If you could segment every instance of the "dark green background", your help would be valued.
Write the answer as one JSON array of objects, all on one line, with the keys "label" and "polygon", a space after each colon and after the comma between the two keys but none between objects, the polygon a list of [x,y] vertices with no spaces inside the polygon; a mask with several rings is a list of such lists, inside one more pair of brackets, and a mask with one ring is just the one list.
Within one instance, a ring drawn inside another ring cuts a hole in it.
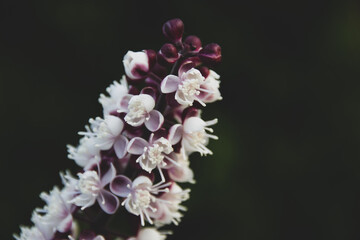
[{"label": "dark green background", "polygon": [[359,192],[360,172],[360,4],[354,1],[167,1],[33,0],[29,1],[3,0],[0,4],[0,64],[1,148],[0,163],[1,239],[9,239],[11,234],[19,231],[18,224],[30,224],[31,210],[44,204],[38,197],[40,192],[50,190],[54,184],[60,184],[58,171],[68,169],[76,170],[75,164],[66,158],[66,143],[76,144],[78,140],[77,131],[82,130],[88,118],[102,114],[97,98],[114,79],[119,79],[123,73],[122,58],[127,50],[159,49],[165,41],[161,33],[161,25],[170,18],[181,17],[185,24],[185,34],[197,34],[205,43],[218,42],[223,48],[223,63],[215,69],[221,76],[223,101],[210,105],[203,114],[205,119],[220,118],[215,130],[220,139],[210,143],[215,155],[201,158],[194,154],[190,160],[198,183],[192,187],[191,199],[186,203],[189,209],[180,225],[169,239],[262,239],[267,240],[360,239],[360,196]]}]

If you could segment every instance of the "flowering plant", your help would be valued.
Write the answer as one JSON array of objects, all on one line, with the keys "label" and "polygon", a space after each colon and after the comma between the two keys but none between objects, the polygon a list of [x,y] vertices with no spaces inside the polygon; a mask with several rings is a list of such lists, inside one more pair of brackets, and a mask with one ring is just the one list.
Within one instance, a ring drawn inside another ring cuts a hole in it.
[{"label": "flowering plant", "polygon": [[[164,44],[158,52],[147,50],[138,52],[128,51],[123,60],[125,74],[119,82],[115,81],[106,89],[107,95],[101,94],[99,100],[103,108],[103,116],[90,119],[84,131],[78,132],[82,137],[77,146],[68,145],[68,155],[81,169],[75,177],[68,172],[60,174],[64,185],[61,189],[55,187],[48,193],[41,193],[40,196],[47,204],[42,208],[35,209],[32,216],[33,228],[21,227],[21,234],[13,236],[18,240],[54,240],[61,239],[102,240],[107,239],[150,240],[166,239],[166,232],[157,230],[162,226],[173,223],[177,225],[186,209],[181,203],[189,198],[190,189],[183,189],[178,183],[195,183],[193,172],[189,166],[189,155],[194,152],[198,152],[202,155],[213,154],[207,147],[209,139],[217,139],[210,127],[216,123],[217,119],[207,121],[201,120],[201,110],[207,104],[221,99],[219,75],[208,68],[221,60],[221,50],[218,44],[209,44],[202,48],[200,39],[195,36],[188,36],[183,42],[182,38],[184,27],[181,19],[173,19],[165,23],[162,30],[169,43]],[[132,229],[129,234],[111,230],[108,225],[116,215],[124,215]]]}]

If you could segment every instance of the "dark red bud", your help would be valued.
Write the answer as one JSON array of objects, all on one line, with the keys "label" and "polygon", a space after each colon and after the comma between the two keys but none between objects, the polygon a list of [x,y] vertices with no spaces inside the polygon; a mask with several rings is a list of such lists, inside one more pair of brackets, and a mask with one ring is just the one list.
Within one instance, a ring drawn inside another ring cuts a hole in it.
[{"label": "dark red bud", "polygon": [[187,51],[197,52],[200,51],[200,50],[202,46],[201,40],[196,36],[189,36],[185,39],[184,44],[184,46]]},{"label": "dark red bud", "polygon": [[164,44],[158,53],[158,58],[159,62],[166,65],[167,63],[172,64],[176,62],[179,58],[180,56],[176,48],[173,44],[167,43],[165,44]]},{"label": "dark red bud", "polygon": [[155,65],[156,61],[156,52],[154,50],[148,49],[150,50],[144,50],[148,57],[149,61],[149,67],[150,69]]},{"label": "dark red bud", "polygon": [[210,72],[209,68],[205,67],[206,66],[202,66],[197,69],[201,72],[201,73],[204,78],[207,78],[209,76]]},{"label": "dark red bud", "polygon": [[217,63],[221,61],[221,48],[218,44],[214,43],[213,43],[206,45],[201,51],[200,49],[199,55],[200,59],[205,63],[212,64]]},{"label": "dark red bud", "polygon": [[170,41],[174,43],[178,43],[181,42],[182,37],[184,30],[184,25],[181,19],[173,19],[168,21],[163,25],[162,29],[164,36]]}]

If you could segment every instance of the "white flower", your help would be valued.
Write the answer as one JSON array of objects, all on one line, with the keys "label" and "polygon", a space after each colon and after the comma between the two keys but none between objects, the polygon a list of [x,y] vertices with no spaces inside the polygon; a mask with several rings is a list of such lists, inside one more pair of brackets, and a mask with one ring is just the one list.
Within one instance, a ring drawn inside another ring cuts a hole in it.
[{"label": "white flower", "polygon": [[166,181],[160,168],[163,168],[168,164],[164,161],[167,160],[176,164],[176,162],[167,155],[174,151],[173,150],[172,145],[169,140],[163,137],[157,138],[159,139],[154,139],[154,134],[151,134],[149,142],[139,137],[136,137],[131,140],[128,145],[127,151],[132,154],[136,155],[140,155],[136,161],[144,170],[150,173],[154,168],[158,168],[163,182]]},{"label": "white flower", "polygon": [[130,179],[123,175],[117,175],[113,180],[110,185],[110,190],[115,194],[120,197],[124,197],[125,199],[122,203],[129,212],[135,215],[140,216],[142,226],[146,225],[145,224],[145,218],[151,224],[153,223],[151,218],[156,213],[157,209],[153,207],[157,199],[154,195],[155,195],[161,192],[167,192],[170,190],[166,187],[172,183],[166,183],[164,184],[160,183],[153,185],[151,180],[148,177],[142,176],[137,177],[133,182]]},{"label": "white flower", "polygon": [[155,102],[154,98],[147,94],[140,94],[138,95],[132,96],[129,102],[128,106],[128,110],[126,115],[124,119],[129,125],[136,127],[140,126],[145,123],[145,125],[149,130],[153,132],[158,130],[161,126],[164,120],[163,116],[158,110],[154,110]]},{"label": "white flower", "polygon": [[16,235],[14,235],[14,238],[17,240],[51,240],[46,238],[45,238],[43,234],[42,233],[38,228],[34,227],[30,228],[26,227],[21,227],[21,232],[20,236]]},{"label": "white flower", "polygon": [[132,237],[127,239],[128,240],[164,240],[166,239],[166,235],[160,232],[155,228],[150,228],[146,227],[148,228],[141,228],[136,237]]},{"label": "white flower", "polygon": [[203,84],[201,86],[202,92],[200,96],[198,97],[205,103],[209,103],[214,102],[218,100],[222,100],[222,97],[220,91],[219,92],[220,83],[219,79],[220,77],[215,71],[211,70],[208,76],[205,80]]},{"label": "white flower", "polygon": [[161,89],[162,93],[170,93],[176,91],[175,98],[179,104],[188,106],[192,106],[194,101],[198,101],[201,105],[205,106],[205,104],[199,97],[201,91],[207,90],[200,87],[204,82],[205,78],[202,75],[200,71],[194,68],[192,68],[185,72],[181,73],[180,77],[173,75],[167,75],[161,83]]},{"label": "white flower", "polygon": [[123,109],[126,109],[128,102],[129,99],[131,95],[128,94],[128,87],[127,82],[125,76],[123,76],[121,80],[119,82],[115,81],[105,90],[108,92],[109,96],[106,96],[103,94],[100,95],[99,102],[102,104],[104,116],[108,115],[112,112]]},{"label": "white flower", "polygon": [[73,210],[72,206],[68,201],[73,191],[73,188],[66,187],[61,191],[55,186],[52,191],[48,194],[44,192],[39,195],[47,204],[41,209],[37,208],[33,213],[32,220],[37,228],[48,238],[51,238],[56,231],[64,233],[70,231],[73,225],[72,210]]},{"label": "white flower", "polygon": [[180,221],[183,215],[179,212],[188,210],[184,206],[180,205],[181,203],[189,198],[190,189],[183,190],[180,186],[173,182],[170,188],[170,191],[163,194],[158,198],[156,204],[157,210],[157,215],[154,220],[155,225],[159,227],[168,224],[173,223],[177,226]]},{"label": "white flower", "polygon": [[108,115],[103,119],[99,117],[95,119],[90,119],[89,122],[91,124],[90,127],[86,126],[86,132],[79,132],[80,135],[84,135],[88,137],[93,139],[95,146],[101,150],[108,150],[113,146],[116,154],[118,158],[124,157],[126,153],[126,147],[128,142],[127,138],[120,134],[125,126],[123,122],[119,117]]},{"label": "white flower", "polygon": [[123,62],[126,75],[132,79],[140,79],[144,77],[149,70],[149,60],[147,54],[144,52],[138,52],[128,51],[124,57]]},{"label": "white flower", "polygon": [[198,117],[190,117],[185,120],[183,126],[182,146],[184,147],[185,151],[189,154],[193,152],[198,152],[202,155],[212,154],[212,151],[205,146],[208,144],[209,138],[218,139],[218,137],[214,135],[207,133],[206,131],[212,133],[214,130],[208,127],[217,123],[217,118],[210,121],[204,121]]},{"label": "white flower", "polygon": [[83,173],[78,173],[79,179],[75,179],[68,174],[63,177],[66,179],[66,185],[74,186],[75,190],[75,195],[69,202],[81,207],[81,211],[82,210],[93,205],[97,201],[99,205],[105,213],[111,214],[115,213],[119,205],[119,199],[103,187],[109,184],[116,175],[116,171],[112,163],[109,170],[104,174],[98,173],[95,171],[86,171]]},{"label": "white flower", "polygon": [[95,138],[91,137],[86,137],[86,136],[80,139],[80,144],[76,147],[69,145],[67,145],[68,151],[68,158],[74,160],[77,165],[86,169],[86,170],[90,168],[95,164],[99,163],[101,159],[100,154],[100,149],[94,145],[98,144],[97,143]]},{"label": "white flower", "polygon": [[190,163],[188,157],[185,153],[183,147],[180,152],[181,153],[172,153],[171,156],[172,159],[175,160],[176,164],[172,163],[171,163],[166,167],[168,171],[167,171],[169,176],[173,181],[180,182],[184,182],[195,183],[194,176],[194,174],[192,170],[189,166]]}]

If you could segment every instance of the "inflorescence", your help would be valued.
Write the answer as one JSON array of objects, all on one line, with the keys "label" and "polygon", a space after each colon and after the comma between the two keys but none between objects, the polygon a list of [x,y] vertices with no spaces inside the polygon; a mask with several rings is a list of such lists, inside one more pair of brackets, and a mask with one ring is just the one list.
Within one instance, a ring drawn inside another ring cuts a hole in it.
[{"label": "inflorescence", "polygon": [[[90,119],[84,131],[78,132],[82,137],[77,146],[68,145],[68,158],[74,160],[81,169],[75,177],[68,172],[61,174],[63,188],[54,187],[49,193],[41,193],[40,197],[47,204],[42,208],[35,209],[31,217],[34,227],[21,227],[21,234],[13,236],[18,240],[55,240],[64,239],[73,240],[77,239],[86,240],[122,239],[133,240],[164,240],[168,233],[157,229],[171,223],[177,225],[180,221],[185,207],[181,205],[189,196],[190,189],[182,189],[178,183],[195,183],[193,171],[189,166],[189,155],[194,152],[204,155],[213,153],[207,146],[209,139],[217,139],[211,126],[217,123],[217,119],[205,121],[201,118],[201,110],[209,103],[222,99],[219,89],[219,75],[208,68],[221,61],[221,49],[219,45],[212,43],[203,47],[199,38],[195,36],[189,36],[183,41],[184,24],[180,19],[171,19],[164,24],[162,30],[169,43],[164,44],[158,52],[147,50],[136,52],[128,51],[123,59],[125,74],[120,81],[115,81],[106,89],[107,94],[101,94],[99,100],[103,108],[103,116]],[[118,214],[129,215],[135,230],[132,235],[111,231],[105,224],[111,217]]]}]

